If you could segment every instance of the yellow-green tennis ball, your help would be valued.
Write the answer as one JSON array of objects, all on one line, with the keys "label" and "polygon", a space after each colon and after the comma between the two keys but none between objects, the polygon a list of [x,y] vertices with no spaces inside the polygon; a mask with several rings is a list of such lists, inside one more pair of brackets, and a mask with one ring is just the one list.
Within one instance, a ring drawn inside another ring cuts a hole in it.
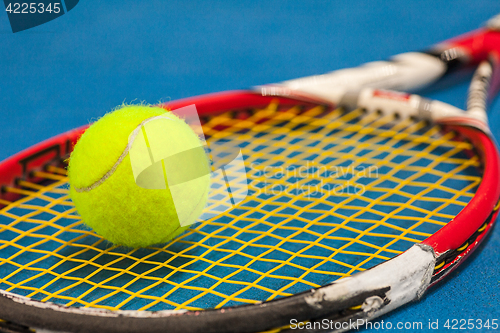
[{"label": "yellow-green tennis ball", "polygon": [[172,113],[161,108],[141,105],[129,105],[107,114],[88,128],[76,144],[70,158],[68,170],[70,186],[70,196],[82,220],[98,234],[115,244],[132,247],[142,247],[166,242],[179,235],[200,216],[206,204],[210,185],[208,161],[199,138],[187,124]]}]

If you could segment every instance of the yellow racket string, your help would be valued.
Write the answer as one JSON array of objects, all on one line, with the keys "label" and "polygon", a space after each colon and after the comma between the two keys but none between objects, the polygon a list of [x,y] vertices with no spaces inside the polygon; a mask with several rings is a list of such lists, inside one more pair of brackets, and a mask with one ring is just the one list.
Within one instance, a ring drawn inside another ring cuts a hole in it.
[{"label": "yellow racket string", "polygon": [[[470,201],[481,179],[477,170],[479,160],[469,143],[455,140],[454,133],[442,134],[439,128],[424,123],[373,114],[366,115],[360,110],[346,113],[341,110],[328,110],[320,106],[304,110],[297,106],[286,110],[274,103],[242,120],[229,113],[210,118],[203,126],[209,145],[223,144],[227,149],[240,149],[244,157],[246,170],[235,182],[248,185],[248,196],[235,207],[218,199],[226,190],[224,181],[214,185],[206,211],[218,215],[196,225],[170,243],[146,249],[131,249],[112,246],[83,225],[68,197],[65,169],[52,167],[35,175],[48,181],[36,184],[21,180],[18,187],[4,189],[24,196],[15,202],[1,202],[5,207],[0,210],[0,288],[35,299],[67,305],[111,309],[144,310],[217,308],[238,304],[254,304],[308,290],[367,269],[393,257],[429,236],[453,218]],[[229,209],[221,214],[221,205]]]}]

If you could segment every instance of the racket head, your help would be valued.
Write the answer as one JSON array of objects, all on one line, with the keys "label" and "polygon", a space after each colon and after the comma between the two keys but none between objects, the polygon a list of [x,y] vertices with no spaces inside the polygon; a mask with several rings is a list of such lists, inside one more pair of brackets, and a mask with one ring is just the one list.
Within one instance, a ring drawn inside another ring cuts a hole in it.
[{"label": "racket head", "polygon": [[[245,92],[238,91],[190,99],[170,104],[169,108],[176,109],[190,104],[194,102],[205,125],[209,144],[211,136],[230,142],[235,142],[237,137],[241,137],[253,132],[257,137],[247,141],[239,139],[238,144],[243,142],[254,147],[253,157],[262,160],[268,155],[268,164],[261,163],[266,166],[276,167],[277,158],[284,154],[282,148],[293,145],[289,143],[284,145],[283,141],[292,138],[295,145],[295,140],[304,141],[304,136],[310,141],[319,130],[327,131],[334,141],[339,137],[345,141],[353,140],[345,146],[355,149],[361,142],[370,140],[369,133],[363,135],[359,142],[351,138],[360,129],[365,128],[365,131],[373,131],[382,136],[372,135],[382,141],[377,147],[383,146],[389,142],[391,136],[383,133],[396,134],[395,128],[404,133],[400,140],[391,144],[391,148],[404,156],[398,157],[404,160],[409,158],[399,146],[412,144],[416,152],[424,150],[424,146],[433,147],[431,143],[424,140],[446,140],[450,146],[443,149],[443,154],[457,155],[457,182],[464,182],[468,184],[454,194],[455,199],[448,203],[449,209],[460,204],[465,208],[455,218],[452,224],[446,225],[446,216],[438,208],[436,211],[434,231],[443,230],[458,223],[463,223],[460,216],[468,211],[467,201],[470,200],[469,204],[478,205],[474,214],[481,214],[489,209],[491,213],[493,208],[486,209],[483,201],[474,202],[473,192],[481,190],[479,173],[476,169],[487,158],[494,160],[498,157],[489,137],[477,130],[461,126],[452,129],[458,132],[441,132],[442,129],[429,125],[424,122],[415,122],[409,119],[403,124],[393,116],[386,117],[382,121],[379,115],[375,115],[369,120],[362,110],[347,112],[340,110],[335,110],[332,105],[313,103],[309,100],[263,96],[251,91]],[[337,284],[329,284],[339,278],[349,276],[351,272],[362,271],[380,263],[384,262],[384,257],[388,259],[410,248],[412,242],[417,243],[421,241],[426,244],[426,236],[434,233],[427,230],[414,230],[410,229],[400,233],[388,232],[384,237],[392,237],[393,244],[400,240],[407,245],[401,247],[387,248],[387,241],[385,246],[374,246],[375,250],[370,255],[374,263],[365,265],[366,255],[355,264],[347,262],[348,267],[353,267],[345,272],[336,272],[326,280],[322,281],[315,286],[306,284],[296,292],[287,294],[278,292],[266,303],[259,304],[267,299],[256,299],[246,305],[241,300],[241,296],[232,307],[231,301],[225,303],[221,306],[217,303],[212,303],[211,308],[220,308],[201,311],[179,307],[180,301],[175,307],[170,304],[167,309],[156,311],[141,311],[137,308],[109,311],[109,305],[100,306],[91,302],[86,304],[70,301],[72,306],[67,307],[67,300],[63,301],[43,295],[46,301],[42,302],[33,297],[29,300],[19,296],[19,290],[15,293],[2,291],[1,301],[5,312],[0,315],[7,319],[14,319],[19,311],[27,312],[26,307],[30,309],[26,323],[36,326],[53,325],[51,329],[68,329],[67,323],[76,323],[89,330],[99,327],[117,331],[124,328],[135,330],[143,330],[145,326],[152,330],[156,328],[177,330],[206,331],[209,326],[214,332],[231,331],[250,331],[270,329],[286,325],[289,318],[304,320],[328,314],[341,312],[352,308],[349,313],[354,316],[369,313],[360,308],[366,298],[373,297],[382,300],[382,305],[388,310],[388,296],[395,286],[384,284],[361,287],[356,297],[350,297],[345,302],[341,302],[337,299],[329,299],[327,295],[334,295],[338,297]],[[73,145],[85,128],[81,128],[47,141],[2,163],[2,175],[10,175],[9,179],[2,179],[7,188],[2,197],[2,203],[9,201],[16,203],[21,203],[28,197],[24,196],[34,190],[39,193],[40,189],[47,189],[54,184],[58,184],[56,192],[61,191],[61,185],[56,182],[64,178],[61,162],[65,160]],[[297,201],[293,204],[288,205],[283,201],[284,209],[291,209],[295,211],[287,214],[272,211],[277,209],[281,210],[283,207],[273,208],[269,214],[279,214],[281,223],[287,218],[294,223],[301,222],[301,227],[287,225],[287,221],[282,225],[296,231],[301,230],[306,234],[310,231],[313,236],[308,245],[313,244],[317,241],[320,230],[308,230],[314,223],[310,225],[299,219],[315,221],[326,220],[320,216],[334,209],[345,210],[354,208],[347,205],[343,207],[336,207],[345,199],[352,199],[352,194],[338,196],[319,194],[313,194],[309,199],[302,194],[290,191],[280,197],[291,199],[299,197],[304,201],[303,205],[312,204],[319,205],[329,203],[334,205],[304,211],[304,215],[310,214],[314,217],[306,217],[294,216],[297,212]],[[492,214],[490,219],[485,225],[486,217],[483,223],[477,222],[476,230],[484,226],[468,246],[454,257],[448,256],[448,261],[435,272],[427,270],[435,260],[431,247],[448,247],[443,253],[449,253],[458,249],[451,247],[458,243],[461,247],[464,243],[460,239],[443,246],[443,240],[449,241],[448,233],[444,232],[442,238],[431,236],[432,244],[422,245],[423,249],[415,252],[422,252],[426,260],[430,260],[427,266],[417,265],[416,271],[406,270],[412,276],[425,276],[429,281],[432,277],[436,281],[443,276],[452,268],[456,267],[479,243],[490,229],[494,221]],[[117,249],[106,245],[100,248],[98,244],[91,242],[87,244],[79,244],[89,251],[98,251],[87,259],[87,263],[92,265],[95,255],[112,254],[113,256],[122,255],[122,260],[131,259],[136,263],[144,260],[137,252],[123,249]],[[297,152],[309,155],[316,155],[320,151],[328,151],[330,147],[324,137],[320,136],[315,141],[320,138],[325,145],[322,149],[311,152],[314,148],[311,141],[302,144],[302,147],[295,148]],[[266,199],[261,199],[250,211],[259,216],[250,218],[249,222],[253,223],[262,219],[263,207],[267,205],[272,206],[271,202],[266,201],[271,196],[265,195]],[[48,186],[35,189],[27,190],[26,185],[33,183],[38,183],[51,172],[55,182]],[[329,227],[328,224],[321,226],[321,232],[329,235],[328,229],[335,228],[342,231],[342,223],[341,219],[336,218]],[[333,121],[327,117],[331,117],[335,120],[343,119],[343,125],[348,129],[328,128],[328,124]],[[267,148],[262,146],[266,141],[261,139],[267,135],[274,139],[267,141],[271,149],[276,152],[257,155],[260,151]],[[386,279],[388,274],[393,274],[391,269],[384,270],[384,264],[376,267],[380,272],[374,275]],[[483,177],[498,171],[498,166],[488,163],[484,171]],[[83,228],[76,238],[97,237]],[[162,251],[173,253],[169,247],[174,248],[175,244],[170,244],[165,247],[153,248],[155,252]],[[191,235],[204,235],[208,233],[196,225]],[[264,322],[257,321],[263,316],[267,317],[271,313],[275,314],[277,319]],[[62,204],[70,208],[62,213],[72,215],[71,204],[66,199],[62,199]],[[273,230],[275,236],[283,238],[283,230],[290,232],[285,228]],[[70,228],[79,228],[73,224],[78,224],[78,217],[69,216],[73,223]],[[245,157],[252,159],[251,150],[247,151],[242,147]],[[358,278],[345,279],[345,281],[359,285]],[[296,281],[312,283],[299,274]],[[419,286],[413,292],[419,295],[426,289]],[[258,194],[253,187],[254,196],[249,196],[254,200],[258,199],[262,192]],[[359,234],[369,238],[374,237],[378,232],[363,235],[362,229]],[[98,263],[101,270],[105,270],[107,260]],[[419,138],[416,142],[404,138],[413,135]],[[474,154],[473,146],[482,151],[482,155]],[[225,214],[238,220],[234,212],[229,211]],[[461,140],[462,135],[472,141],[474,145]],[[63,191],[56,196],[57,200],[64,198]],[[260,235],[270,236],[267,230],[261,231]],[[70,238],[64,246],[70,246],[74,245]],[[121,272],[129,270],[131,266],[121,267]],[[307,254],[301,259],[308,260],[314,260]],[[435,195],[429,195],[427,199],[436,200]],[[418,227],[414,222],[420,218],[414,217],[414,221],[410,225]],[[281,264],[286,263],[288,259],[279,259]],[[288,249],[277,247],[279,253]],[[255,178],[260,178],[255,175],[261,170],[253,170]],[[11,211],[13,205],[9,204],[6,211]],[[392,300],[391,306],[396,306],[398,302]],[[14,230],[15,225],[9,225],[10,231]],[[435,209],[442,205],[433,203]],[[334,236],[330,241],[339,242]],[[283,276],[277,275],[278,280],[283,280]],[[454,207],[457,213],[462,207]],[[67,260],[71,255],[63,257],[63,261]],[[326,245],[319,242],[320,249]],[[441,156],[444,166],[446,158]],[[219,220],[215,225],[222,227]],[[317,275],[321,270],[312,273],[312,275]],[[418,132],[420,136],[415,135],[412,130]],[[327,154],[319,159],[329,158]],[[433,188],[437,191],[442,191],[442,188]],[[151,253],[146,253],[141,255],[147,257]],[[116,323],[119,314],[120,325]],[[301,249],[293,249],[299,254]],[[303,166],[308,164],[302,159]],[[387,228],[388,224],[378,227]],[[248,122],[247,126],[242,126],[244,122]],[[263,225],[269,222],[263,219]],[[237,225],[225,222],[233,227]],[[61,235],[66,231],[76,231],[65,229]],[[373,269],[364,273],[370,274]],[[287,153],[295,153],[293,149]],[[241,230],[240,226],[233,230]],[[92,316],[92,320],[88,320],[88,316]],[[341,152],[345,158],[346,152]],[[21,282],[17,287],[23,287]],[[339,200],[332,202],[328,199]],[[368,209],[364,213],[371,213]],[[402,227],[397,225],[396,230]],[[75,308],[82,305],[84,308]],[[297,175],[291,174],[289,178]],[[299,242],[304,241],[298,237]],[[27,251],[28,246],[22,250]],[[225,139],[232,136],[231,140]],[[262,141],[255,142],[258,138]],[[440,147],[434,143],[434,147]],[[366,155],[370,152],[362,152]],[[353,222],[359,224],[359,220]],[[9,282],[4,278],[3,282]],[[181,237],[180,243],[184,242]],[[385,263],[395,262],[393,260]],[[210,123],[215,122],[216,126]],[[247,166],[253,164],[249,162]],[[462,219],[467,220],[467,216]],[[187,244],[191,244],[184,239]],[[3,241],[4,245],[8,242]]]}]

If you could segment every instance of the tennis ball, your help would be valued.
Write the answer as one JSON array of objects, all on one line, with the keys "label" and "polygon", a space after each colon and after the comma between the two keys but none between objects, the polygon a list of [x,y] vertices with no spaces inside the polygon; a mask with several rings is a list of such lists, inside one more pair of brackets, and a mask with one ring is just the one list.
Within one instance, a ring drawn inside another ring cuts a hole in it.
[{"label": "tennis ball", "polygon": [[68,169],[70,188],[70,196],[82,220],[98,234],[115,244],[132,247],[142,247],[166,242],[179,235],[197,220],[206,204],[210,185],[209,162],[199,138],[183,120],[162,108],[143,105],[129,105],[107,114],[89,127],[77,142],[70,157]]}]

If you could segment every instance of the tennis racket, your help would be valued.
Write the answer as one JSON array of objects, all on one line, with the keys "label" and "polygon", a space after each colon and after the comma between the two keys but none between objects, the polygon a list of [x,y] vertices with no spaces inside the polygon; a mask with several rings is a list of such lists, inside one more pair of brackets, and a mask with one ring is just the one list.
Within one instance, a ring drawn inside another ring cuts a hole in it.
[{"label": "tennis racket", "polygon": [[[200,116],[202,128],[215,160],[241,152],[244,162],[243,172],[229,163],[220,166],[231,178],[231,183],[214,181],[206,212],[212,215],[169,243],[138,250],[113,246],[84,226],[68,196],[65,161],[85,127],[51,138],[0,163],[0,326],[11,331],[28,331],[28,327],[77,332],[293,332],[295,323],[317,323],[326,318],[334,323],[330,330],[346,330],[395,309],[422,296],[428,288],[442,280],[474,251],[492,228],[499,209],[499,156],[487,124],[486,105],[499,88],[500,17],[495,17],[485,27],[434,46],[427,51],[400,54],[390,60],[243,91],[233,91],[190,98],[169,103],[165,107],[174,110],[194,104]],[[474,69],[466,111],[405,92],[426,87],[460,71]],[[235,204],[219,199],[228,192],[244,198]]]}]

